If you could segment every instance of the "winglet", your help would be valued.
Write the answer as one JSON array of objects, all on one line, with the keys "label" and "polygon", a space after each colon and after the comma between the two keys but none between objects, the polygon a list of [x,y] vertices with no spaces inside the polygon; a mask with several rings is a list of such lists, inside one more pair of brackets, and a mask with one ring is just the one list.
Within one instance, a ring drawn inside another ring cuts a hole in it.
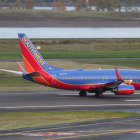
[{"label": "winglet", "polygon": [[115,70],[117,81],[123,81],[123,79],[122,79],[117,67],[115,67]]},{"label": "winglet", "polygon": [[24,72],[25,71],[21,64],[18,62],[17,63],[17,64],[20,70],[20,72]]}]

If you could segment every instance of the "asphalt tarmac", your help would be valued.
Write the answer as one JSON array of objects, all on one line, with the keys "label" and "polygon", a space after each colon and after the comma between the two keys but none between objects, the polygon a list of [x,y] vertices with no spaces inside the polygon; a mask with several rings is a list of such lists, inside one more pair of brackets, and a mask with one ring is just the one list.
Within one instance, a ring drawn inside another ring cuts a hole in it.
[{"label": "asphalt tarmac", "polygon": [[139,140],[140,138],[140,117],[134,117],[130,118],[116,119],[104,120],[89,122],[80,123],[70,124],[60,125],[44,127],[29,129],[25,129],[10,131],[0,131],[0,139],[3,140]]},{"label": "asphalt tarmac", "polygon": [[[121,96],[117,96],[111,93],[105,93],[103,98],[98,99],[94,97],[94,94],[90,94],[86,97],[79,97],[78,92],[68,91],[63,91],[58,91],[34,92],[0,93],[0,112],[31,111],[60,111],[64,110],[68,111],[75,110],[106,110],[129,111],[140,112],[140,94],[138,90],[134,95]],[[140,115],[139,117],[135,117],[118,119],[114,119],[95,121],[79,123],[61,125],[57,125],[42,127],[23,129],[4,131],[0,131],[0,140],[86,140],[109,140],[107,139],[114,140],[140,140]]]},{"label": "asphalt tarmac", "polygon": [[125,111],[129,111],[140,112],[140,94],[138,90],[134,95],[117,96],[112,93],[104,93],[104,97],[99,99],[94,97],[94,94],[90,94],[89,93],[87,97],[79,97],[78,92],[72,91],[67,91],[59,90],[61,91],[56,91],[36,92],[28,92],[4,93],[0,93],[0,112],[25,111],[49,111],[76,110],[106,110]]}]

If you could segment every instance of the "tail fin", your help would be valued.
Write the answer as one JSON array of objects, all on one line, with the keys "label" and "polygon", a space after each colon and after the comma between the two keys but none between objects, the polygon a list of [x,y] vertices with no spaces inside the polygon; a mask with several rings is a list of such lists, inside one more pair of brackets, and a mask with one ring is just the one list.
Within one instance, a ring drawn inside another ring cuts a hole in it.
[{"label": "tail fin", "polygon": [[62,70],[60,69],[47,64],[45,61],[36,49],[32,43],[27,37],[24,33],[19,33],[18,36],[19,37],[19,41],[21,49],[23,59],[24,63],[25,70],[27,73],[31,73],[36,71],[45,70]]}]

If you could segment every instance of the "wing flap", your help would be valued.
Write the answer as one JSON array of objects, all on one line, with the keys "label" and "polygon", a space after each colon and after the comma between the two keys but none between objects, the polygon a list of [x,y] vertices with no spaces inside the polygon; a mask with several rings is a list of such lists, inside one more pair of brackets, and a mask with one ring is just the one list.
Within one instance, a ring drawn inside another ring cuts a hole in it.
[{"label": "wing flap", "polygon": [[103,84],[99,84],[90,88],[90,90],[98,88],[104,88],[102,87],[111,88],[115,88],[113,87],[122,83],[121,81],[115,81],[113,82]]}]

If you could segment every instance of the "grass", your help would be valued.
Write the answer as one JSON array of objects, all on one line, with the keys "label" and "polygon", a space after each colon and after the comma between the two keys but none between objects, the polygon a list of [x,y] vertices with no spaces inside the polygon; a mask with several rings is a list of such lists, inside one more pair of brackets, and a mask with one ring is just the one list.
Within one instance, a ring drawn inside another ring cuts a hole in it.
[{"label": "grass", "polygon": [[[64,52],[71,51],[140,51],[140,39],[31,39],[31,40],[35,46],[41,46],[41,50],[38,51],[43,52],[62,51],[60,52],[66,51]],[[0,39],[0,52],[20,52],[20,49],[19,44],[17,39]]]},{"label": "grass", "polygon": [[[33,43],[36,46],[41,46],[41,50],[39,50],[39,51],[44,58],[92,58],[118,58],[116,57],[125,58],[140,58],[140,39],[32,39]],[[17,39],[0,39],[0,59],[21,59],[21,53],[18,41]]]},{"label": "grass", "polygon": [[58,11],[42,10],[17,10],[13,9],[9,10],[2,10],[1,8],[0,13],[0,17],[6,19],[9,17],[13,19],[11,20],[20,20],[26,18],[26,20],[30,19],[31,17],[37,19],[42,19],[46,17],[61,18],[75,18],[79,17],[94,18],[106,18],[113,19],[130,20],[140,20],[140,13],[130,13],[108,12],[103,12],[87,11]]},{"label": "grass", "polygon": [[12,85],[21,86],[33,86],[36,84],[32,82],[26,80],[21,77],[17,76],[11,76],[7,75],[5,76],[1,76],[1,73],[0,75],[0,86],[6,86],[4,85],[9,86],[14,86]]},{"label": "grass", "polygon": [[[133,51],[129,52],[91,52],[93,51],[89,52],[86,51],[82,52],[78,51],[76,52],[41,52],[42,57],[45,59],[49,58],[52,59],[65,59],[65,58],[69,59],[69,58],[74,59],[78,59],[85,58],[83,59],[99,58],[140,58],[140,52],[136,51],[138,52],[131,52]],[[0,52],[0,59],[22,59],[21,52]]]},{"label": "grass", "polygon": [[47,59],[45,58],[73,58],[71,59],[79,58],[77,59],[84,58],[86,59],[91,58],[140,58],[140,52],[118,52],[120,53],[116,52],[89,52],[85,51],[83,52],[77,51],[79,52],[46,52],[48,53],[44,52],[44,54],[42,51],[41,56],[42,54],[43,58]]},{"label": "grass", "polygon": [[21,59],[22,57],[21,53],[19,52],[0,52],[0,59]]},{"label": "grass", "polygon": [[117,66],[117,67],[121,66],[125,66],[130,67],[133,69],[138,68],[140,68],[140,59],[99,59],[101,60],[98,59],[96,60],[76,60],[76,62],[81,63],[93,64],[97,64],[106,65],[104,64],[109,65],[114,65],[114,67]]},{"label": "grass", "polygon": [[70,123],[81,122],[90,121],[107,119],[116,118],[128,117],[137,116],[140,114],[138,113],[123,112],[117,111],[59,111],[55,112],[23,112],[5,113],[0,113],[0,130],[6,130],[22,128],[33,127],[43,126],[61,124],[65,124]]}]

